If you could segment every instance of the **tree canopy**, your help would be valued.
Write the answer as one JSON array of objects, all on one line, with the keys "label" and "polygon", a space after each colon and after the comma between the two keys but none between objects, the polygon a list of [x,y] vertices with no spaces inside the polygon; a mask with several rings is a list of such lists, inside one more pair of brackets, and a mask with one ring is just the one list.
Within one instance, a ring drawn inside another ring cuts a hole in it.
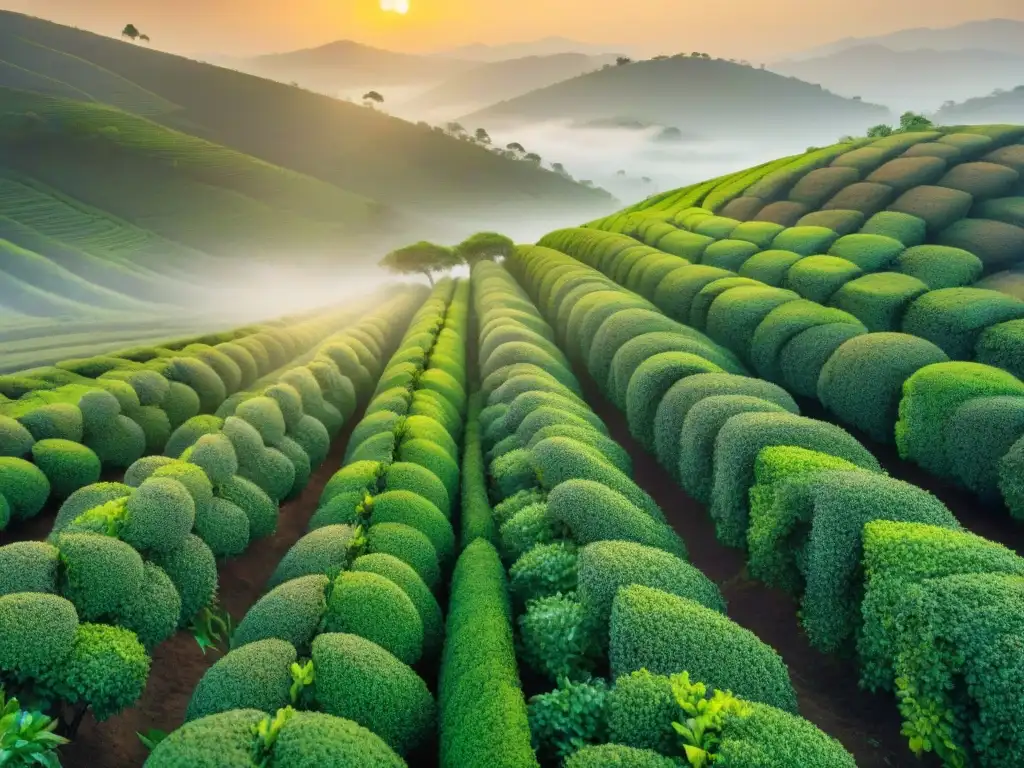
[{"label": "tree canopy", "polygon": [[514,248],[514,242],[509,238],[496,232],[479,232],[471,236],[455,247],[455,253],[462,260],[471,265],[482,260],[492,260],[496,258],[505,258],[511,255]]},{"label": "tree canopy", "polygon": [[434,283],[434,274],[448,270],[462,262],[462,258],[451,248],[424,241],[416,243],[397,249],[387,254],[378,264],[382,267],[397,274],[424,274],[432,286]]}]

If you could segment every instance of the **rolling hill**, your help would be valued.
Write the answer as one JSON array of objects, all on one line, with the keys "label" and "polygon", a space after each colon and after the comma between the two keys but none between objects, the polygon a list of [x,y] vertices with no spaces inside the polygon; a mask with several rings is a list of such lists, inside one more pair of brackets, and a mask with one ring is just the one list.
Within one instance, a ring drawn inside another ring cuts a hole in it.
[{"label": "rolling hill", "polygon": [[1024,48],[1024,21],[1012,19],[987,19],[941,28],[910,28],[875,37],[857,38],[845,38],[826,45],[812,48],[789,58],[803,59],[827,56],[843,50],[869,45],[880,45],[892,50],[903,51],[925,49],[949,51],[953,50],[976,49],[1001,52],[1009,54],[1019,54]]},{"label": "rolling hill", "polygon": [[676,57],[611,67],[544,88],[491,106],[463,118],[467,124],[486,125],[559,120],[586,121],[613,117],[667,125],[715,138],[775,134],[798,135],[812,141],[860,130],[889,118],[886,108],[842,98],[808,83],[726,61]]},{"label": "rolling hill", "polygon": [[435,83],[476,67],[476,62],[433,56],[419,56],[380,49],[348,40],[341,40],[314,48],[282,53],[269,54],[238,61],[235,68],[261,76],[285,82],[295,81],[304,86],[318,90],[338,91],[346,88]]},{"label": "rolling hill", "polygon": [[558,36],[549,36],[536,40],[505,44],[490,45],[478,43],[444,50],[436,53],[438,57],[485,62],[494,62],[534,56],[550,56],[567,53],[575,53],[596,56],[627,53],[623,46],[599,45],[582,42]]},{"label": "rolling hill", "polygon": [[994,93],[985,96],[968,99],[960,103],[944,106],[935,116],[937,120],[943,123],[1024,123],[1024,85],[1019,85],[1012,90]]},{"label": "rolling hill", "polygon": [[[446,217],[470,219],[476,211],[529,212],[556,204],[565,209],[606,209],[614,203],[606,193],[585,187],[550,172],[491,153],[486,149],[372,110],[273,81],[137,46],[20,14],[5,12],[0,14],[0,59],[17,68],[63,83],[53,52],[83,60],[82,68],[97,75],[75,86],[97,102],[111,104],[113,84],[129,81],[135,88],[120,100],[120,109],[147,117],[165,126],[333,185],[346,193],[426,216],[438,224]],[[15,38],[36,44],[8,48],[8,41]],[[0,86],[12,85],[4,79],[5,70],[0,70]],[[394,234],[394,226],[381,230],[381,235]],[[20,80],[12,87],[25,89]]]},{"label": "rolling hill", "polygon": [[785,61],[770,65],[771,71],[819,84],[845,97],[861,96],[866,101],[883,104],[898,112],[909,110],[934,112],[946,101],[961,101],[998,88],[1011,88],[1024,82],[1024,46],[1015,54],[978,49],[950,50],[921,49],[917,50],[893,50],[879,44],[869,44],[846,49],[825,56],[797,61]]},{"label": "rolling hill", "polygon": [[598,69],[605,64],[614,62],[615,56],[591,56],[575,53],[565,53],[543,56],[532,56],[484,64],[451,77],[437,86],[402,104],[404,111],[452,111],[456,114],[516,97]]}]

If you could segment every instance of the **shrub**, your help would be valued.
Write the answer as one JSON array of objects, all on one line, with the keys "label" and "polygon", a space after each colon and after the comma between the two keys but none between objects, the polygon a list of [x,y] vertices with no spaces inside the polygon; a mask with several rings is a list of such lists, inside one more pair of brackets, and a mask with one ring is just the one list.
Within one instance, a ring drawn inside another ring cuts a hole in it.
[{"label": "shrub", "polygon": [[120,608],[117,618],[117,624],[134,632],[144,647],[149,651],[172,636],[177,629],[181,611],[181,598],[174,584],[163,570],[149,562],[145,562],[142,586],[137,592],[129,594]]},{"label": "shrub", "polygon": [[195,522],[196,508],[192,497],[183,483],[169,477],[153,477],[143,482],[128,499],[125,506],[124,520],[120,535],[129,544],[140,551],[170,552],[178,548],[189,534]]},{"label": "shrub", "polygon": [[259,433],[265,444],[277,443],[284,437],[286,429],[285,421],[278,403],[270,397],[262,396],[243,401],[236,409],[235,416],[243,420],[255,428]]},{"label": "shrub", "polygon": [[192,499],[197,512],[206,510],[213,501],[213,488],[210,480],[200,467],[183,461],[175,461],[158,467],[153,472],[150,478],[165,478],[175,480],[185,487]]},{"label": "shrub", "polygon": [[785,227],[770,222],[744,221],[735,228],[730,235],[730,239],[750,242],[762,249],[768,248],[773,240]]},{"label": "shrub", "polygon": [[193,445],[204,435],[219,433],[223,426],[224,421],[216,416],[210,415],[201,415],[190,418],[175,429],[166,443],[164,450],[164,455],[173,458],[178,458],[185,450]]},{"label": "shrub", "polygon": [[74,604],[58,595],[27,593],[17,593],[0,596],[0,669],[7,673],[18,673],[30,677],[37,677],[45,671],[62,663],[72,651],[79,623]]},{"label": "shrub", "polygon": [[833,209],[813,211],[801,217],[795,222],[795,226],[803,226],[824,227],[832,230],[842,237],[857,232],[863,225],[866,219],[865,215],[862,211]]},{"label": "shrub", "polygon": [[724,765],[739,768],[786,768],[797,765],[809,768],[855,768],[856,764],[852,755],[836,740],[820,730],[807,720],[776,708],[753,703],[746,717],[731,717],[723,729],[721,743],[718,749],[719,761]]},{"label": "shrub", "polygon": [[895,433],[897,445],[901,458],[910,459],[929,471],[940,476],[951,474],[946,447],[947,422],[962,404],[976,397],[1011,396],[1024,395],[1024,384],[1006,371],[975,363],[947,362],[932,364],[920,369],[905,382]]},{"label": "shrub", "polygon": [[641,363],[630,379],[626,394],[627,416],[631,433],[647,450],[655,450],[655,420],[658,406],[667,391],[678,381],[693,374],[723,372],[721,368],[695,355],[676,352],[668,352],[655,355]]},{"label": "shrub", "polygon": [[510,376],[490,393],[487,401],[490,406],[503,404],[508,405],[520,394],[531,391],[551,391],[578,403],[582,403],[581,398],[568,388],[546,373],[538,371],[534,373],[522,373]]},{"label": "shrub", "polygon": [[608,740],[606,706],[609,685],[602,679],[598,678],[588,682],[574,683],[566,679],[560,680],[557,688],[551,692],[534,696],[530,700],[528,707],[530,725],[535,747],[542,756],[559,760],[570,758],[573,753],[589,744],[600,744]]},{"label": "shrub", "polygon": [[455,548],[455,537],[451,524],[439,509],[428,500],[410,491],[399,490],[386,492],[373,498],[370,524],[374,525],[381,522],[403,523],[424,533],[434,546],[441,564],[445,564],[452,558]]},{"label": "shrub", "polygon": [[706,265],[688,265],[675,270],[665,277],[658,286],[653,299],[655,305],[670,317],[685,324],[689,321],[693,301],[703,288],[714,281],[732,276],[731,271]]},{"label": "shrub", "polygon": [[553,437],[536,443],[530,451],[530,461],[542,486],[549,491],[568,480],[581,479],[596,481],[621,494],[637,507],[657,520],[664,521],[664,515],[654,500],[626,475],[605,460],[598,451],[569,438]]},{"label": "shrub", "polygon": [[96,720],[102,721],[135,704],[144,690],[150,667],[150,659],[132,631],[104,624],[80,624],[77,629],[70,654],[57,666],[49,669],[41,677],[42,685],[69,703],[83,703],[90,707]]},{"label": "shrub", "polygon": [[[793,251],[777,249],[770,249],[756,254],[746,261],[739,271],[741,277],[756,281],[756,284],[745,284],[751,287],[762,288],[766,285],[775,287],[782,286],[791,267],[805,257]],[[695,319],[691,313],[691,322]]]},{"label": "shrub", "polygon": [[178,462],[174,459],[164,456],[151,455],[142,457],[132,464],[126,471],[123,478],[126,485],[133,487],[137,487],[150,477],[158,468]]},{"label": "shrub", "polygon": [[384,487],[385,491],[409,491],[422,497],[436,506],[447,518],[451,518],[451,503],[443,483],[429,470],[417,464],[406,462],[395,462],[388,466],[383,478]]},{"label": "shrub", "polygon": [[396,460],[420,465],[431,472],[442,481],[450,498],[458,493],[459,483],[459,465],[444,449],[430,441],[422,439],[414,439],[402,442],[397,451]]},{"label": "shrub", "polygon": [[1019,378],[1024,377],[1024,357],[1021,350],[1024,345],[1024,320],[1015,320],[990,326],[981,333],[975,346],[975,358],[977,362],[1001,368],[1010,372]]},{"label": "shrub", "polygon": [[772,445],[791,445],[829,453],[846,459],[865,468],[878,471],[878,461],[854,438],[837,426],[787,413],[741,413],[730,418],[718,432],[714,450],[714,481],[711,494],[711,515],[715,521],[718,539],[729,546],[745,546],[749,521],[748,490],[753,485],[755,459],[762,448]]},{"label": "shrub", "polygon": [[934,344],[918,337],[894,333],[873,333],[853,338],[838,348],[822,369],[818,384],[818,399],[844,423],[852,425],[879,442],[888,443],[894,441],[894,431],[904,384],[915,372],[928,365],[948,361],[946,355]]},{"label": "shrub", "polygon": [[195,391],[188,385],[171,380],[169,392],[161,406],[167,415],[172,429],[176,429],[200,413],[201,405],[199,397]]},{"label": "shrub", "polygon": [[684,543],[670,527],[652,518],[619,493],[599,483],[589,480],[569,480],[556,487],[548,496],[547,513],[553,519],[562,523],[568,527],[577,543],[583,545],[598,541],[613,540],[630,541],[661,549],[686,559],[687,555]]},{"label": "shrub", "polygon": [[291,463],[294,469],[292,486],[282,498],[289,499],[297,497],[304,489],[308,483],[312,472],[311,459],[298,443],[286,437],[273,446],[275,450],[283,454]]},{"label": "shrub", "polygon": [[540,502],[521,509],[499,527],[499,535],[502,554],[507,562],[514,562],[537,545],[547,544],[559,539],[564,529],[548,513],[546,503]]},{"label": "shrub", "polygon": [[436,714],[434,701],[423,680],[411,669],[381,647],[355,634],[322,634],[313,641],[312,656],[316,678],[316,700],[326,713],[350,719],[377,734],[400,754],[405,754],[427,738],[432,730]]},{"label": "shrub", "polygon": [[[82,412],[77,405],[64,402],[42,403],[17,418],[18,422],[37,440],[50,439],[64,439],[81,443],[84,433],[84,424]],[[15,454],[10,454],[24,456],[24,453]]]},{"label": "shrub", "polygon": [[1022,715],[1019,695],[1020,658],[1009,638],[1024,626],[1021,604],[1023,579],[1005,574],[966,574],[926,580],[907,589],[895,620],[898,634],[895,671],[903,692],[900,708],[904,721],[904,732],[913,737],[927,733],[933,712],[944,726],[939,734],[953,746],[950,750],[943,741],[931,742],[947,754],[954,753],[983,765],[1024,760],[1024,747],[1015,726]]},{"label": "shrub", "polygon": [[860,234],[878,235],[894,239],[900,242],[907,247],[922,245],[926,240],[927,226],[926,222],[918,217],[903,213],[892,211],[882,211],[872,215],[860,230]]},{"label": "shrub", "polygon": [[849,167],[834,166],[813,170],[798,181],[791,189],[788,196],[790,200],[803,203],[812,208],[818,208],[846,186],[860,180],[860,175],[856,169]]},{"label": "shrub", "polygon": [[525,612],[518,619],[523,658],[532,669],[553,681],[564,678],[572,680],[585,680],[592,674],[601,655],[595,632],[585,626],[584,610],[574,596],[557,593],[549,597],[540,598],[527,603]]},{"label": "shrub", "polygon": [[457,460],[459,456],[458,446],[452,436],[441,423],[430,417],[422,415],[414,415],[405,418],[401,430],[401,439],[406,441],[414,439],[422,439],[434,443],[443,449],[453,460]]},{"label": "shrub", "polygon": [[783,347],[779,359],[779,368],[783,385],[791,394],[812,398],[816,396],[817,384],[821,369],[837,348],[850,339],[864,333],[864,329],[857,325],[842,323],[831,323],[812,327],[800,332]]},{"label": "shrub", "polygon": [[589,370],[595,381],[602,387],[608,387],[615,354],[622,345],[639,335],[657,332],[671,332],[700,341],[707,341],[702,335],[676,322],[653,310],[643,309],[628,309],[616,313],[606,319],[597,331],[590,347],[590,354],[587,361]]},{"label": "shrub", "polygon": [[62,565],[60,592],[74,604],[80,617],[87,621],[117,613],[124,602],[137,594],[142,588],[145,575],[141,556],[129,545],[115,538],[89,533],[64,533],[56,541]]},{"label": "shrub", "polygon": [[707,315],[707,332],[714,339],[745,359],[750,359],[751,346],[758,327],[773,310],[800,299],[799,295],[789,290],[766,287],[745,286],[726,291],[711,305]]},{"label": "shrub", "polygon": [[276,638],[288,642],[303,654],[308,650],[313,639],[317,634],[327,606],[326,590],[330,584],[330,579],[323,575],[311,575],[288,581],[270,590],[249,609],[237,626],[231,638],[231,648],[236,649],[265,639]]},{"label": "shrub", "polygon": [[551,543],[536,545],[518,558],[509,570],[510,582],[510,590],[520,607],[534,599],[551,596],[557,593],[568,593],[576,590],[577,582],[577,549],[571,541],[556,541]]},{"label": "shrub", "polygon": [[351,570],[357,572],[363,571],[376,574],[386,578],[396,584],[407,594],[419,613],[424,629],[424,657],[433,659],[440,651],[444,636],[444,622],[438,602],[422,579],[412,567],[395,557],[385,554],[371,554],[359,557],[352,563]]},{"label": "shrub", "polygon": [[384,467],[380,462],[372,461],[361,461],[347,464],[335,473],[327,483],[321,494],[319,502],[321,506],[329,503],[334,496],[350,492],[363,492],[376,491],[379,477]]},{"label": "shrub", "polygon": [[854,472],[830,476],[828,485],[810,489],[810,503],[813,507],[813,522],[805,553],[806,587],[802,603],[802,623],[813,646],[826,651],[834,651],[855,635],[861,592],[858,588],[864,524],[873,520],[886,519],[926,523],[956,530],[960,526],[947,508],[936,498],[915,486],[880,475]]},{"label": "shrub", "polygon": [[922,296],[912,303],[903,319],[903,331],[929,339],[944,350],[953,359],[969,359],[973,357],[975,343],[986,328],[1001,322],[1024,318],[1024,301],[999,292],[973,288],[951,288],[932,291]]},{"label": "shrub", "polygon": [[[251,760],[256,747],[258,737],[254,731],[268,715],[262,711],[241,709],[231,711],[190,722],[172,732],[164,739],[158,743],[146,761],[153,768],[178,768],[182,766],[195,766],[199,768],[211,768],[219,763],[226,765],[242,765]],[[216,762],[210,764],[211,755]]]},{"label": "shrub", "polygon": [[491,434],[500,439],[517,431],[525,419],[541,408],[552,407],[583,419],[602,433],[607,434],[607,429],[603,423],[587,405],[566,399],[552,392],[540,392],[534,391],[521,394],[511,403],[508,410],[500,423]]},{"label": "shrub", "polygon": [[867,181],[875,183],[884,183],[898,191],[902,191],[937,181],[944,175],[947,165],[945,161],[937,157],[921,156],[923,157],[904,157],[891,160],[879,167],[867,177]]},{"label": "shrub", "polygon": [[784,303],[771,310],[756,327],[749,343],[749,357],[760,374],[765,378],[778,381],[783,378],[783,354],[788,344],[809,329],[835,324],[846,324],[863,333],[864,327],[852,316],[839,310],[823,307],[806,299]]},{"label": "shrub", "polygon": [[939,233],[936,239],[938,244],[965,250],[975,254],[983,264],[986,272],[993,272],[1012,267],[1019,259],[1019,253],[1024,244],[1024,232],[1020,227],[999,221],[974,218],[965,218],[954,223]]},{"label": "shrub", "polygon": [[644,669],[618,676],[608,698],[608,717],[610,737],[615,743],[666,754],[675,754],[678,748],[678,737],[672,726],[672,721],[677,721],[681,710],[674,696],[671,682],[668,676],[654,674]]},{"label": "shrub", "polygon": [[162,552],[152,553],[151,560],[166,572],[178,590],[182,603],[179,627],[188,626],[194,616],[213,599],[218,584],[216,561],[210,548],[195,535],[188,535],[181,547],[171,552]]},{"label": "shrub", "polygon": [[865,275],[849,281],[834,294],[831,303],[855,316],[871,331],[892,331],[900,328],[906,309],[919,297],[928,291],[928,286],[916,278],[898,273],[883,272]]},{"label": "shrub", "polygon": [[126,416],[118,415],[100,431],[92,431],[86,428],[84,443],[96,453],[105,467],[120,468],[127,468],[146,453],[146,437],[141,427]]},{"label": "shrub", "polygon": [[610,630],[610,663],[614,678],[644,669],[656,674],[669,675],[684,671],[711,687],[734,692],[737,696],[771,705],[790,712],[797,712],[796,697],[785,664],[777,653],[753,634],[724,616],[693,601],[644,586],[634,585],[621,588],[613,601]]},{"label": "shrub", "polygon": [[811,256],[800,260],[788,271],[785,283],[787,288],[795,291],[804,298],[821,303],[825,303],[844,285],[862,274],[862,269],[851,261],[833,256]]},{"label": "shrub", "polygon": [[216,714],[236,710],[254,709],[271,712],[290,704],[289,690],[293,682],[289,667],[298,660],[296,650],[290,643],[277,639],[266,639],[237,648],[215,662],[205,673],[193,691],[185,716],[185,723]]},{"label": "shrub", "polygon": [[808,227],[791,227],[783,230],[772,241],[771,248],[776,251],[790,251],[805,256],[816,254],[827,253],[829,248],[838,238],[838,233],[823,227]]},{"label": "shrub", "polygon": [[86,511],[102,506],[110,502],[127,497],[132,494],[132,488],[121,483],[102,482],[83,487],[71,494],[64,502],[59,509],[50,534],[51,539]]},{"label": "shrub", "polygon": [[22,592],[56,593],[57,588],[59,551],[50,544],[34,541],[12,542],[0,548],[0,596]]},{"label": "shrub", "polygon": [[[860,182],[849,185],[840,191],[821,207],[825,210],[855,210],[869,217],[876,214],[883,209],[896,195],[895,191],[887,185],[871,182]],[[867,148],[855,152],[866,151],[874,151]]]},{"label": "shrub", "polygon": [[[304,413],[302,397],[297,389],[289,384],[280,382],[266,388],[263,395],[275,403],[283,418],[286,430],[296,428]],[[269,429],[265,437],[265,442],[275,442],[266,438],[275,436],[279,430],[276,417],[270,416],[270,420],[258,426],[254,419],[253,425],[264,435],[263,429]],[[267,410],[272,413],[274,411],[268,407]]]},{"label": "shrub", "polygon": [[279,512],[278,506],[259,486],[243,477],[237,475],[216,487],[216,496],[234,504],[243,510],[249,521],[250,539],[254,541],[272,535],[276,530]]},{"label": "shrub", "polygon": [[82,487],[99,481],[101,470],[100,459],[85,446],[67,440],[53,439],[45,439],[35,443],[32,448],[33,463],[43,472],[49,482],[50,488],[54,495],[62,499]]},{"label": "shrub", "polygon": [[299,577],[316,574],[322,574],[333,578],[345,568],[349,561],[349,550],[356,529],[345,525],[330,525],[318,528],[302,537],[292,546],[281,560],[268,581],[268,587],[273,587]]},{"label": "shrub", "polygon": [[917,523],[876,520],[866,524],[863,533],[864,598],[860,608],[864,623],[857,639],[862,684],[872,690],[893,688],[898,629],[893,620],[911,585],[956,574],[997,573],[1024,575],[1024,559],[1001,545],[970,533]]},{"label": "shrub", "polygon": [[1020,174],[1012,168],[991,162],[966,162],[953,167],[937,182],[939,186],[961,191],[975,200],[981,201],[993,198],[1001,198],[1012,194],[1015,187],[1020,180]]},{"label": "shrub", "polygon": [[329,502],[319,506],[307,525],[307,531],[313,531],[325,526],[340,525],[354,526],[362,522],[364,505],[368,498],[366,491],[349,491],[332,496]]},{"label": "shrub", "polygon": [[955,478],[964,486],[990,502],[998,502],[1000,497],[999,484],[1000,461],[1024,433],[1024,397],[1004,397],[977,398],[969,400],[958,407],[947,421],[944,437],[948,463]]},{"label": "shrub", "polygon": [[194,390],[199,397],[202,412],[213,413],[228,395],[224,382],[210,365],[197,358],[175,357],[156,360],[156,369],[171,381],[185,384]]},{"label": "shrub", "polygon": [[0,414],[0,457],[24,457],[30,453],[35,439],[32,433],[16,420]]},{"label": "shrub", "polygon": [[526,447],[531,449],[541,442],[553,437],[560,437],[573,440],[599,452],[602,458],[627,475],[632,474],[632,460],[628,452],[612,439],[600,433],[588,426],[581,426],[563,423],[549,425],[542,428],[533,433]]},{"label": "shrub", "polygon": [[125,414],[142,429],[144,436],[146,453],[158,453],[162,452],[172,432],[169,419],[166,414],[161,408],[154,406],[145,406],[132,409]]},{"label": "shrub", "polygon": [[182,459],[202,469],[212,484],[219,485],[229,481],[238,472],[238,461],[233,446],[230,441],[225,435],[219,433],[203,435],[192,446],[182,453]]},{"label": "shrub", "polygon": [[419,531],[406,525],[397,523],[381,523],[370,527],[367,533],[367,545],[369,553],[380,553],[392,555],[411,566],[432,590],[436,587],[440,579],[440,568],[436,551],[428,538]]},{"label": "shrub", "polygon": [[923,185],[906,191],[891,204],[889,210],[913,216],[924,221],[928,232],[935,233],[963,218],[970,212],[975,200],[965,192],[940,186],[931,186]]},{"label": "shrub", "polygon": [[531,463],[530,452],[524,449],[514,449],[504,453],[491,462],[489,469],[493,487],[497,498],[502,499],[521,491],[536,487],[538,483],[535,471]]}]

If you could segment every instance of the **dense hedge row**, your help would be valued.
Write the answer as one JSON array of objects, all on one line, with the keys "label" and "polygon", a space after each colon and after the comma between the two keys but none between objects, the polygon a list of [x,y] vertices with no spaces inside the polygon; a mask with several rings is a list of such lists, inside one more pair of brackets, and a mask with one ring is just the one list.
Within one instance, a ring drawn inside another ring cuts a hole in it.
[{"label": "dense hedge row", "polygon": [[[232,442],[236,434],[249,435],[259,450],[266,450],[260,433],[240,419],[237,428],[221,430],[217,418],[207,416],[209,430],[192,432],[188,441],[179,438],[181,457],[149,456],[130,465],[123,482],[92,483],[73,491],[62,504],[47,542],[18,542],[0,548],[0,598],[6,606],[0,628],[0,674],[53,699],[90,707],[101,720],[135,703],[144,688],[152,649],[214,602],[217,586],[216,557],[239,554],[252,540],[275,532],[279,498],[267,494],[257,483],[240,475],[243,450],[255,450],[254,445]],[[394,345],[392,326],[408,317],[422,297],[408,290],[348,333],[375,333],[385,349]],[[326,452],[327,427],[304,412],[297,391],[295,410],[307,433],[322,434]],[[333,367],[339,389],[315,388],[322,397],[345,396],[353,389],[349,380]],[[271,399],[269,411],[284,429],[282,412]],[[309,468],[310,457],[299,447],[286,458],[301,455],[303,465]],[[27,489],[10,496],[24,504]],[[346,344],[346,339],[339,335],[331,344]]]},{"label": "dense hedge row", "polygon": [[[143,456],[165,453],[177,457],[189,444],[196,424],[207,424],[199,414],[232,415],[238,401],[264,393],[268,384],[289,385],[312,395],[304,398],[305,411],[332,428],[339,423],[338,415],[310,400],[317,399],[312,386],[298,379],[299,373],[285,373],[291,362],[352,320],[356,313],[373,305],[368,300],[359,307],[329,311],[155,347],[137,347],[90,358],[62,361],[53,366],[0,377],[0,458],[3,474],[18,478],[15,485],[0,484],[0,496],[19,495],[18,502],[0,503],[0,530],[13,518],[18,520],[37,515],[49,498],[65,499],[76,490],[99,480],[103,469],[126,469]],[[344,372],[360,365],[347,359],[332,360],[322,354],[306,366],[320,386],[330,390],[341,386],[339,372],[366,386],[365,371]],[[353,341],[365,356],[377,342],[361,330]],[[286,462],[276,457],[263,462],[280,483]],[[298,458],[293,445],[284,445],[284,452]],[[351,408],[351,398],[340,398],[339,406]],[[244,467],[241,475],[257,474]]]},{"label": "dense hedge row", "polygon": [[[473,267],[474,304],[478,318],[482,408],[478,419],[494,526],[477,525],[478,538],[492,537],[496,550],[477,539],[463,557],[496,565],[496,551],[510,567],[511,612],[518,624],[522,661],[558,688],[529,701],[530,734],[541,761],[592,753],[583,746],[608,742],[631,745],[637,732],[658,733],[656,749],[677,758],[681,755],[671,722],[686,720],[684,711],[663,705],[664,689],[645,692],[628,702],[630,722],[610,731],[615,713],[613,700],[636,674],[674,675],[685,671],[711,688],[726,690],[777,714],[788,730],[808,729],[819,735],[816,744],[806,740],[784,759],[761,753],[749,765],[854,765],[842,747],[794,715],[797,700],[785,665],[774,650],[724,615],[725,602],[716,585],[688,562],[685,545],[668,524],[660,507],[631,480],[629,455],[609,437],[606,427],[581,398],[579,384],[555,341],[555,333],[504,268],[485,261]],[[503,746],[522,742],[522,724],[517,715],[500,728],[489,727],[477,732],[472,762],[446,761],[445,765],[536,765],[533,755],[504,760]],[[486,600],[494,617],[494,639],[505,636],[509,610],[495,588]],[[727,743],[752,725],[745,710],[723,726],[722,738]],[[448,729],[460,743],[469,742],[473,717]],[[618,306],[614,294],[592,304],[591,313],[600,314]],[[476,515],[487,501],[478,493]],[[501,652],[506,660],[512,649],[506,644]],[[585,346],[593,334],[577,337]],[[506,709],[516,712],[511,694]],[[637,303],[625,304],[624,315]]]},{"label": "dense hedge row", "polygon": [[[647,312],[617,313],[617,325],[602,327],[592,343],[600,350],[585,358],[599,383],[615,375],[614,354],[621,354],[619,371],[632,371],[646,352],[675,350],[695,353],[729,373],[742,372],[735,360],[796,395],[816,398],[843,422],[882,442],[896,442],[902,456],[994,502],[1001,499],[1015,517],[1024,517],[1016,466],[1024,447],[1024,400],[1018,398],[1024,390],[1015,373],[1024,373],[1023,328],[1024,301],[996,292],[970,288],[912,292],[914,301],[871,303],[837,301],[829,308],[789,290],[757,281],[705,264],[688,264],[677,256],[653,253],[634,259],[637,247],[629,247],[622,235],[584,229],[554,231],[542,240],[653,302]],[[861,298],[902,290],[903,280],[878,273],[863,278],[871,284]],[[733,357],[724,361],[720,352],[693,349],[693,329],[701,329]],[[619,405],[624,401],[625,376],[611,379],[611,395]],[[962,360],[972,347],[982,351],[976,356],[1003,368]],[[949,381],[949,395],[937,395],[931,381]],[[890,332],[899,325],[875,320],[902,316],[904,332]],[[538,299],[577,298],[564,292],[557,296],[549,291]],[[567,330],[579,333],[592,330],[580,321]],[[566,341],[573,352],[584,342],[577,336]],[[627,349],[614,343],[625,337],[635,337]],[[635,302],[640,298],[631,294],[616,301]],[[653,334],[675,331],[675,340]],[[675,441],[677,424],[670,425],[671,439]],[[686,326],[690,336],[684,339],[679,327]],[[566,285],[568,271],[558,272]],[[752,221],[739,227],[766,224]]]},{"label": "dense hedge row", "polygon": [[[912,749],[935,751],[950,765],[1000,765],[1024,760],[1024,743],[1014,722],[1019,716],[1019,700],[1008,693],[1020,669],[1019,640],[1024,634],[1022,559],[1003,547],[962,531],[951,513],[936,498],[916,487],[887,477],[859,443],[838,427],[799,416],[790,395],[774,384],[700,366],[712,359],[697,352],[661,352],[673,343],[715,345],[685,325],[669,331],[661,319],[653,333],[638,323],[634,337],[602,355],[631,355],[624,407],[639,438],[653,429],[653,450],[689,493],[709,505],[721,540],[747,549],[751,574],[791,593],[801,601],[801,620],[812,644],[825,651],[857,649],[864,686],[896,690]],[[904,450],[938,463],[931,468],[991,482],[1000,453],[1012,441],[1021,384],[1007,372],[978,364],[948,362],[923,366],[907,383],[896,434]],[[595,270],[543,247],[522,247],[509,259],[509,268],[556,322],[591,335],[559,338],[596,372],[596,342],[639,301]],[[735,305],[736,324],[728,332],[741,335],[760,298],[756,294]],[[869,393],[856,392],[851,368],[830,373],[866,405],[878,406]],[[949,413],[960,414],[955,431],[942,429]],[[595,330],[588,316],[612,306]],[[651,620],[644,637],[657,639],[661,629]],[[639,617],[648,594],[632,594]],[[949,455],[960,455],[957,468],[938,464]],[[1020,455],[1014,472],[1004,476],[1019,487]],[[613,374],[598,384],[614,394]],[[963,448],[974,434],[979,436],[972,449]],[[648,358],[626,349],[647,349]],[[600,302],[587,304],[587,296],[601,296]],[[640,344],[646,334],[659,339]],[[862,334],[851,343],[873,338]]]},{"label": "dense hedge row", "polygon": [[[390,339],[369,340],[362,355],[344,338],[326,344],[326,354],[363,368],[360,390],[371,399],[363,417],[351,434],[343,467],[328,481],[306,534],[284,555],[268,584],[268,592],[247,612],[231,638],[231,651],[208,670],[192,694],[185,725],[153,751],[146,766],[192,765],[234,737],[231,718],[255,711],[268,722],[280,712],[291,718],[321,717],[327,726],[303,734],[305,752],[336,764],[406,765],[403,757],[429,741],[435,727],[437,707],[429,688],[412,666],[438,659],[444,634],[443,617],[435,594],[455,554],[455,538],[450,520],[459,486],[458,448],[466,405],[464,342],[468,320],[469,283],[441,281],[413,315],[400,344],[385,366],[384,355],[394,347]],[[269,430],[284,431],[287,420],[270,419],[264,411],[266,395],[239,399],[234,406],[239,418],[249,418],[265,438]],[[407,315],[382,306],[379,316],[389,322],[380,328],[403,329]],[[288,764],[277,741],[263,753],[272,765]],[[257,735],[248,731],[231,742],[257,747]],[[335,740],[333,729],[353,734],[342,742]]]}]

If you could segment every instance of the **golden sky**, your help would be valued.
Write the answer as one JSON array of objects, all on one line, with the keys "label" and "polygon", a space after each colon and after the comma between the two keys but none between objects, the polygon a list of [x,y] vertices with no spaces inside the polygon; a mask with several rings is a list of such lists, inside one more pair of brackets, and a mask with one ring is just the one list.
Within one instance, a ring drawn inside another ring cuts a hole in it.
[{"label": "golden sky", "polygon": [[1024,0],[731,0],[464,0],[409,0],[409,14],[383,13],[377,0],[101,0],[0,0],[0,7],[114,35],[129,21],[151,36],[155,47],[193,54],[246,54],[289,50],[344,39],[413,52],[479,42],[506,43],[557,35],[592,43],[640,47],[639,54],[699,50],[718,56],[763,60],[849,36],[875,35],[909,27],[942,27],[969,20],[999,17],[1024,19]]}]

